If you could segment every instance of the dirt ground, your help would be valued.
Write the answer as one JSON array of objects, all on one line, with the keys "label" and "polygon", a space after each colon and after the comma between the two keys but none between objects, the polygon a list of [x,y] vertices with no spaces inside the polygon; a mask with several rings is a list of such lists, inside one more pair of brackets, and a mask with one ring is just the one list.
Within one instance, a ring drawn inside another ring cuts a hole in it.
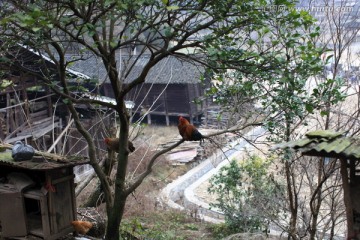
[{"label": "dirt ground", "polygon": [[[153,222],[162,221],[167,217],[172,218],[179,215],[173,211],[171,215],[167,216],[173,209],[168,209],[160,202],[159,195],[160,191],[169,183],[180,176],[184,174],[191,168],[187,165],[170,163],[165,156],[161,156],[154,165],[152,173],[150,174],[135,192],[128,197],[124,217],[125,220],[134,221],[133,219],[140,219],[148,227],[155,227],[148,224],[147,219]],[[174,142],[180,139],[176,126],[164,127],[151,126],[144,129],[133,142],[137,150],[129,155],[128,176],[128,181],[130,181],[139,174],[143,172],[148,162],[153,154],[164,145],[166,145],[170,142]],[[185,239],[208,239],[209,231],[205,229],[206,224],[199,224],[199,219],[191,218],[183,219],[180,217],[178,218],[185,222],[183,226],[188,226],[189,229],[184,229],[187,235],[193,236]],[[97,181],[95,178],[81,193],[77,198],[77,204],[80,208],[97,185]],[[97,211],[105,218],[105,205],[101,204],[99,199],[99,203],[96,207]],[[193,222],[198,225],[195,227],[190,227]]]}]

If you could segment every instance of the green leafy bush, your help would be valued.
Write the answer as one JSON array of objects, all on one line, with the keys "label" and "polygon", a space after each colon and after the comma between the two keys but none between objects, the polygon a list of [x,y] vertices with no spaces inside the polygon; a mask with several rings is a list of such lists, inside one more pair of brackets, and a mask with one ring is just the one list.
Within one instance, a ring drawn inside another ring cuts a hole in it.
[{"label": "green leafy bush", "polygon": [[210,186],[208,192],[217,196],[215,203],[209,204],[214,208],[221,210],[225,216],[225,223],[230,233],[243,232],[251,232],[266,231],[271,220],[277,217],[278,211],[277,203],[281,202],[277,199],[282,189],[280,185],[274,180],[273,175],[268,173],[268,168],[272,162],[251,154],[249,158],[239,163],[235,160],[231,161],[229,165],[220,169],[219,173],[210,179]]}]

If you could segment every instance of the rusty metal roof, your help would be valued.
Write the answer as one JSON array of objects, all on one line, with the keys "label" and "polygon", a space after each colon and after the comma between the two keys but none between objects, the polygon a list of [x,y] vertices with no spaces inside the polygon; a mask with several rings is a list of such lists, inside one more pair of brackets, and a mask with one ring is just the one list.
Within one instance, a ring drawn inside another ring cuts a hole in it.
[{"label": "rusty metal roof", "polygon": [[330,130],[317,130],[310,132],[306,133],[304,138],[298,140],[281,143],[276,145],[272,147],[273,150],[280,149],[285,149],[290,148],[298,150],[304,155],[317,156],[330,157],[334,158],[355,159],[357,160],[360,159],[360,137],[349,137],[345,136],[344,132],[337,132]]},{"label": "rusty metal roof", "polygon": [[85,164],[89,163],[89,160],[85,158],[79,157],[68,157],[63,161],[55,161],[51,159],[47,158],[43,156],[34,156],[31,160],[25,161],[18,161],[20,162],[14,161],[14,160],[11,155],[11,151],[7,151],[5,152],[1,152],[0,155],[0,166],[10,166],[20,168],[35,170],[48,170],[73,166]]}]

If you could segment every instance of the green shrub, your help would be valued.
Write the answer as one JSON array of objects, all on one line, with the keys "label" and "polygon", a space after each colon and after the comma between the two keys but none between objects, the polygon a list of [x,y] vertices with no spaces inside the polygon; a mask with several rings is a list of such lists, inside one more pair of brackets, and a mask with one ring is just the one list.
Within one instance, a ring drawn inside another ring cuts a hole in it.
[{"label": "green shrub", "polygon": [[211,204],[211,208],[217,208],[223,212],[225,216],[225,223],[228,229],[229,233],[246,232],[252,232],[267,231],[271,219],[276,218],[278,213],[277,202],[277,197],[282,190],[279,184],[268,173],[268,167],[272,163],[252,154],[249,158],[239,163],[233,159],[228,166],[222,167],[218,173],[210,179],[210,185],[207,192],[216,195],[216,202]]}]

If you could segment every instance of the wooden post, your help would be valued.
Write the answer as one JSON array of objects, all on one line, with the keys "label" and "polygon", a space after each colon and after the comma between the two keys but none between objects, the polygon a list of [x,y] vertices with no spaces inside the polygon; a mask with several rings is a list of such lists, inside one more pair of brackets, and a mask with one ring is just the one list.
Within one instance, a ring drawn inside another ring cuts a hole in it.
[{"label": "wooden post", "polygon": [[186,84],[185,91],[185,100],[186,102],[184,103],[188,104],[188,111],[187,113],[189,117],[189,121],[192,125],[193,124],[193,120],[192,117],[193,119],[192,108],[192,103],[190,101],[190,93],[189,84]]},{"label": "wooden post", "polygon": [[353,210],[351,197],[349,179],[347,167],[347,161],[346,159],[340,159],[341,165],[340,173],[341,171],[343,189],[344,199],[346,217],[347,227],[347,239],[351,239],[356,236],[354,236],[354,225]]},{"label": "wooden post", "polygon": [[15,123],[13,130],[14,130],[24,122],[23,120],[22,122],[22,111],[21,106],[17,106],[19,107],[14,107],[14,125]]},{"label": "wooden post", "polygon": [[4,114],[0,112],[0,139],[3,139],[1,140],[5,139],[5,136],[6,132],[5,134],[4,130],[6,131],[5,127],[6,129],[4,118]]},{"label": "wooden post", "polygon": [[355,182],[356,173],[355,170],[356,166],[355,164],[355,160],[350,160],[350,179],[349,177],[350,181],[350,185],[351,184],[354,182]]},{"label": "wooden post", "polygon": [[[46,141],[45,136],[46,135],[42,135],[41,138],[43,146],[44,151],[48,150],[47,149]],[[40,143],[40,139],[39,137],[39,141]],[[41,147],[41,144],[40,145]]]},{"label": "wooden post", "polygon": [[14,129],[15,131],[15,128],[13,118],[13,111],[11,107],[10,108],[11,104],[11,98],[10,93],[8,93],[6,94],[7,98],[7,107],[10,107],[8,108],[7,109],[6,117],[7,121],[6,125],[7,127],[7,134],[10,134]]},{"label": "wooden post", "polygon": [[48,95],[48,97],[46,98],[48,105],[48,116],[52,116],[53,115],[53,111],[52,102],[50,94],[51,94],[49,87],[46,87],[45,92],[46,90],[46,95]]},{"label": "wooden post", "polygon": [[166,113],[165,117],[166,119],[166,125],[169,126],[170,125],[169,116],[167,112]]},{"label": "wooden post", "polygon": [[[24,120],[25,123],[29,117],[30,112],[29,105],[28,97],[26,89],[26,87],[23,87],[22,90],[23,96],[23,100],[25,103],[23,109],[25,113]],[[23,83],[23,86],[26,86],[24,79],[24,74],[21,74],[20,81],[22,85]]]},{"label": "wooden post", "polygon": [[168,108],[167,99],[166,88],[163,94],[163,99],[165,112],[166,124],[168,127],[170,124],[169,117]]},{"label": "wooden post", "polygon": [[151,125],[151,116],[149,112],[147,115],[147,119],[148,125]]},{"label": "wooden post", "polygon": [[204,110],[205,124],[206,129],[208,126],[208,105],[207,98],[205,98],[204,103]]},{"label": "wooden post", "polygon": [[[54,196],[52,191],[48,191],[48,205],[50,229],[50,232],[55,233],[59,232],[58,231],[58,228],[56,222],[56,214],[54,211],[54,199],[53,201]],[[53,180],[51,175],[47,170],[46,174],[45,179],[46,184],[53,184],[52,181]]]}]

